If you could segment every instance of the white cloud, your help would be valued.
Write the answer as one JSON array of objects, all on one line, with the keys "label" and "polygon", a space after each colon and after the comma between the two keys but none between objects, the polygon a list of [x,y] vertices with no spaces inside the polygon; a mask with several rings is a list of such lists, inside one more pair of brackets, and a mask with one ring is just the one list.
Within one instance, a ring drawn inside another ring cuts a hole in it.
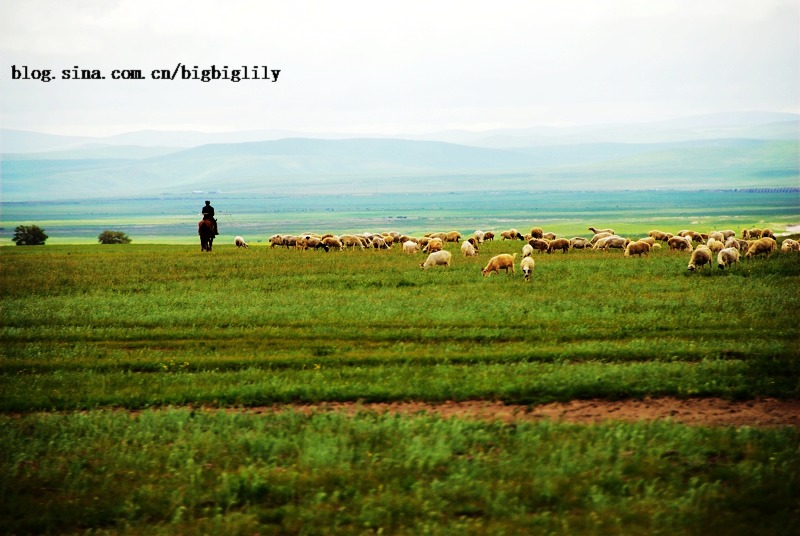
[{"label": "white cloud", "polygon": [[[706,112],[748,109],[800,112],[799,7],[792,0],[661,0],[644,3],[638,0],[537,2],[418,1],[383,3],[362,1],[230,2],[214,1],[8,1],[0,7],[0,54],[2,58],[0,120],[5,127],[62,132],[113,133],[134,127],[159,128],[200,125],[212,130],[267,128],[414,132],[459,127],[592,123],[613,120],[659,119]],[[173,68],[178,62],[203,67],[265,64],[282,70],[278,83],[181,82],[55,81],[49,84],[9,79],[11,64],[61,69],[76,66],[98,68]]]}]

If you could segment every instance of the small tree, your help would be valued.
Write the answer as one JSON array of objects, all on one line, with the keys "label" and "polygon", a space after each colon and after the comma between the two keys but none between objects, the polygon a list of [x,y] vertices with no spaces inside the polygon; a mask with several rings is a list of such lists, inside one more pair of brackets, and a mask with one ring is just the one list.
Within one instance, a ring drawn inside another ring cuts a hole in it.
[{"label": "small tree", "polygon": [[12,240],[17,245],[43,245],[48,237],[45,233],[44,230],[36,225],[21,225],[16,227],[13,235]]},{"label": "small tree", "polygon": [[98,241],[102,244],[126,244],[131,243],[131,239],[123,232],[119,231],[104,230],[98,237]]}]

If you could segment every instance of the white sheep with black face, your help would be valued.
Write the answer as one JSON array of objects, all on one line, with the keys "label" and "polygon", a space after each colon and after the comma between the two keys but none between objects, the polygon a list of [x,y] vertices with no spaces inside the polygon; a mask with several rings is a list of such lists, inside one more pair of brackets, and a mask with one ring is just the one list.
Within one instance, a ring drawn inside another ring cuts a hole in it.
[{"label": "white sheep with black face", "polygon": [[520,267],[522,272],[524,276],[524,281],[530,281],[532,276],[533,271],[535,266],[535,260],[530,256],[525,256],[521,261]]}]

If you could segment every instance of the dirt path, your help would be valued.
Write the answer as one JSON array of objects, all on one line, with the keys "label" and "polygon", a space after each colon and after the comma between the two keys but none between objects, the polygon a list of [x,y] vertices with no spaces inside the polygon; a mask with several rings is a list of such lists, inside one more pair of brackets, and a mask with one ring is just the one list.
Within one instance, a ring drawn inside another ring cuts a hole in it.
[{"label": "dirt path", "polygon": [[428,413],[446,417],[466,417],[480,419],[497,419],[506,422],[536,421],[546,419],[578,423],[592,423],[607,420],[638,421],[650,421],[664,419],[691,425],[728,426],[800,426],[800,400],[762,399],[738,402],[732,402],[720,399],[696,399],[648,398],[643,400],[610,401],[606,400],[576,400],[566,403],[552,403],[531,407],[520,405],[507,405],[497,402],[482,401],[452,402],[437,404],[415,402],[393,403],[328,403],[317,405],[306,405],[255,407],[244,410],[257,414],[284,410],[290,407],[304,412],[323,411],[344,411],[354,413],[360,411],[389,412],[404,414]]}]

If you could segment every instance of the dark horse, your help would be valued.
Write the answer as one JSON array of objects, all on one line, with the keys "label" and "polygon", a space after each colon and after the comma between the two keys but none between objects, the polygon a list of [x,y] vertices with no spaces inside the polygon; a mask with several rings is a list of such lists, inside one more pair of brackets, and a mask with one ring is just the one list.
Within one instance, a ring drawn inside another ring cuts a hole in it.
[{"label": "dark horse", "polygon": [[200,235],[201,247],[201,251],[212,251],[212,245],[215,234],[214,223],[211,219],[204,219],[199,222],[198,227],[198,234]]}]

